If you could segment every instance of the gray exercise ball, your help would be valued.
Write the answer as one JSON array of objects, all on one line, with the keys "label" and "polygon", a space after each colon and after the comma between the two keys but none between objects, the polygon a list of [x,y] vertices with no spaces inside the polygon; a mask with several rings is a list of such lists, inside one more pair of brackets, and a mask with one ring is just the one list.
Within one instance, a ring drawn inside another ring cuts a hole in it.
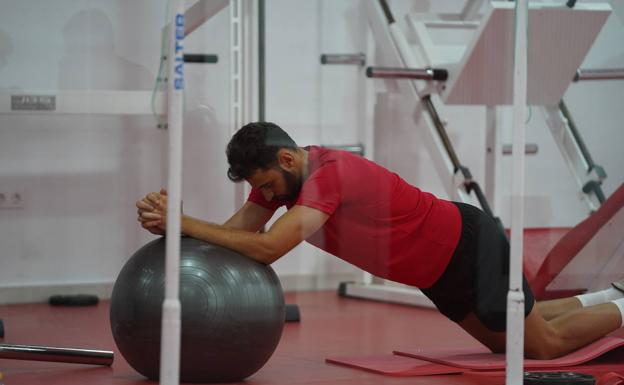
[{"label": "gray exercise ball", "polygon": [[[184,382],[223,382],[240,381],[258,371],[269,359],[277,346],[281,336],[285,317],[283,292],[279,281],[272,268],[230,250],[184,236],[181,240],[180,275],[181,332],[180,380]],[[150,379],[157,379],[159,375],[161,318],[165,281],[165,238],[160,238],[145,245],[134,254],[123,267],[114,285],[110,308],[110,321],[113,336],[119,350],[128,363],[137,371]]]}]

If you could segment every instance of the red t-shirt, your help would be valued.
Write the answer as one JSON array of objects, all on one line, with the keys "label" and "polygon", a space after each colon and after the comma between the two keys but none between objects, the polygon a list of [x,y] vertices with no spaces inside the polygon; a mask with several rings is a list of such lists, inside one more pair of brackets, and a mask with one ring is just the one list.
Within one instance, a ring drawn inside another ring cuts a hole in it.
[{"label": "red t-shirt", "polygon": [[328,214],[329,218],[322,228],[308,238],[308,242],[374,275],[394,281],[423,288],[432,286],[445,270],[459,241],[461,230],[461,217],[458,208],[451,202],[440,199],[409,184],[396,174],[368,160],[345,151],[332,150],[310,145],[308,159],[309,174],[296,201],[266,201],[259,190],[253,188],[248,200],[273,211],[282,206],[302,205],[316,209]]}]

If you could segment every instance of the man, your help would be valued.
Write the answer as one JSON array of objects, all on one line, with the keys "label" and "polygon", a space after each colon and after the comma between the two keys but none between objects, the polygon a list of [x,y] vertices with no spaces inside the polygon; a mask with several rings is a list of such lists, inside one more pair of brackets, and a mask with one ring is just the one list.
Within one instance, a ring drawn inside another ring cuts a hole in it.
[{"label": "man", "polygon": [[[230,141],[226,151],[229,165],[228,176],[232,181],[247,181],[253,187],[248,200],[243,207],[222,225],[213,224],[185,215],[181,218],[182,233],[232,249],[262,263],[271,264],[304,240],[377,276],[421,288],[441,312],[494,352],[505,352],[506,305],[509,277],[508,259],[509,246],[506,238],[492,218],[474,206],[439,199],[408,184],[397,175],[370,161],[343,151],[330,150],[314,146],[301,148],[279,127],[272,123],[250,123],[239,130]],[[622,326],[624,303],[624,292],[614,288],[575,297],[536,303],[529,287],[524,279],[525,307],[525,354],[527,358],[552,359],[569,353],[598,339]],[[144,228],[156,234],[163,234],[166,228],[166,191],[149,194],[137,203],[139,220]],[[259,232],[282,204],[289,209],[265,232]]]}]

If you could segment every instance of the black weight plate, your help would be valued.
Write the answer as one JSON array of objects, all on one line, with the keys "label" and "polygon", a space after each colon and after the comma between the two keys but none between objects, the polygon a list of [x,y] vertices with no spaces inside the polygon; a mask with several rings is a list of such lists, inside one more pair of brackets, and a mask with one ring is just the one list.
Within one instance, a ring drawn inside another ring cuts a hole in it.
[{"label": "black weight plate", "polygon": [[573,372],[524,372],[524,385],[595,385],[595,379],[593,376],[581,373]]}]

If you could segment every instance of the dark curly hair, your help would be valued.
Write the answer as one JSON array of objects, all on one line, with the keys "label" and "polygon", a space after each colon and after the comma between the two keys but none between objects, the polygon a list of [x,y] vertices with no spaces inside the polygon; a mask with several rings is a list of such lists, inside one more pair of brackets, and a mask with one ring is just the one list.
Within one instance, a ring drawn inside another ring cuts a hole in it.
[{"label": "dark curly hair", "polygon": [[258,169],[269,169],[277,164],[277,153],[279,149],[286,148],[295,150],[299,147],[290,136],[276,124],[268,122],[252,122],[244,126],[234,134],[227,146],[226,153],[229,165],[227,174],[229,179],[235,182],[239,182],[248,178]]}]

